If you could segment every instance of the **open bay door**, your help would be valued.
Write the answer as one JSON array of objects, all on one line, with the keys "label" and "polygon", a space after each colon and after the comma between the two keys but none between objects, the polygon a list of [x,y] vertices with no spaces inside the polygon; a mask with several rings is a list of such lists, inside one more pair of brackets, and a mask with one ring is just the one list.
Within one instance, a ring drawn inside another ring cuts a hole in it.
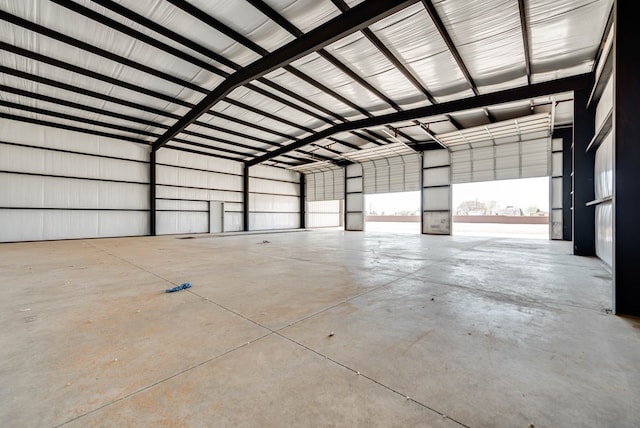
[{"label": "open bay door", "polygon": [[335,227],[342,226],[343,222],[343,207],[345,196],[345,168],[325,161],[319,161],[307,164],[290,168],[305,175],[305,225],[310,228],[327,227]]},{"label": "open bay door", "polygon": [[[556,239],[562,229],[561,219],[562,207],[562,155],[558,141],[552,157],[552,134],[553,116],[550,112],[525,116],[515,119],[438,135],[439,140],[450,150],[451,168],[450,184],[539,177],[553,177],[550,182],[551,196],[551,221],[557,223],[550,229],[550,237]],[[425,188],[428,183],[425,173]],[[445,165],[445,161],[441,160],[441,165]],[[429,199],[425,195],[425,202]]]},{"label": "open bay door", "polygon": [[374,194],[419,191],[420,185],[421,155],[403,143],[399,142],[349,153],[344,153],[344,157],[356,163],[346,166],[346,230],[364,230],[365,221],[364,206],[364,195]]}]

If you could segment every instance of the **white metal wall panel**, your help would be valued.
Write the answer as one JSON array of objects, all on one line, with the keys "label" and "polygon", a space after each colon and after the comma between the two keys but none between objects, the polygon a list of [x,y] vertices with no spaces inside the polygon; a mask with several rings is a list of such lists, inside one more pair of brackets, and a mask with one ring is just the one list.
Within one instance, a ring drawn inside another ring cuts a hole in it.
[{"label": "white metal wall panel", "polygon": [[[71,131],[0,119],[0,131],[4,142],[0,142],[0,191],[0,242],[144,235],[149,233],[148,147],[135,143],[93,136]],[[129,156],[131,160],[122,157]]]},{"label": "white metal wall panel", "polygon": [[259,165],[252,167],[249,171],[249,188],[250,192],[249,199],[249,230],[291,229],[300,227],[300,174],[294,171]]},{"label": "white metal wall panel", "polygon": [[412,191],[420,190],[420,173],[421,157],[417,154],[415,155],[398,156],[362,162],[364,190],[365,194],[371,194],[397,192]]},{"label": "white metal wall panel", "polygon": [[595,220],[596,238],[596,253],[598,257],[611,266],[613,257],[613,201],[607,200],[613,196],[613,138],[611,133],[609,133],[598,148],[595,156],[594,175],[595,199],[603,201],[596,206]]},{"label": "white metal wall panel", "polygon": [[148,212],[132,211],[103,211],[24,209],[0,209],[0,234],[2,242],[6,242],[71,239],[147,235],[149,231]]},{"label": "white metal wall panel", "polygon": [[268,213],[250,212],[249,215],[250,230],[270,230],[300,228],[300,213],[290,213],[274,212]]},{"label": "white metal wall panel", "polygon": [[148,165],[138,162],[132,162],[121,159],[102,158],[98,156],[47,150],[36,147],[13,146],[6,144],[0,144],[0,170],[7,171],[14,171],[22,173],[40,174],[50,176],[61,176],[120,181],[137,182],[141,183],[148,182]]},{"label": "white metal wall panel", "polygon": [[613,254],[613,203],[609,201],[596,206],[595,219],[596,225],[596,253],[598,257],[610,266],[612,266]]},{"label": "white metal wall panel", "polygon": [[594,181],[595,199],[601,199],[613,196],[613,138],[610,132],[604,139],[596,152],[594,168]]},{"label": "white metal wall panel", "polygon": [[203,212],[171,211],[157,211],[156,216],[156,231],[158,235],[169,234],[207,233],[209,226],[208,210]]},{"label": "white metal wall panel", "polygon": [[169,234],[207,233],[209,229],[209,201],[224,201],[224,231],[240,231],[243,227],[243,210],[242,199],[243,167],[241,163],[227,160],[166,149],[158,151],[156,156],[156,233],[160,235]]},{"label": "white metal wall panel", "polygon": [[607,82],[599,100],[596,107],[595,122],[595,129],[597,130],[601,127],[605,120],[608,114],[612,112],[613,104],[613,77],[610,77]]},{"label": "white metal wall panel", "polygon": [[252,193],[261,193],[279,195],[296,196],[300,195],[300,183],[279,181],[257,178],[250,178],[249,188]]},{"label": "white metal wall panel", "polygon": [[342,211],[342,200],[329,200],[327,201],[310,201],[306,203],[306,227],[310,228],[331,227],[337,227],[342,225],[343,212]]},{"label": "white metal wall panel", "polygon": [[0,173],[0,207],[11,208],[25,207],[32,208],[77,209],[106,209],[149,210],[148,184],[121,183],[102,181],[28,175],[8,173]]},{"label": "white metal wall panel", "polygon": [[73,151],[96,155],[116,157],[147,162],[149,158],[149,150],[147,146],[117,139],[92,135],[55,128],[41,126],[0,118],[0,133],[5,141],[35,147]]}]

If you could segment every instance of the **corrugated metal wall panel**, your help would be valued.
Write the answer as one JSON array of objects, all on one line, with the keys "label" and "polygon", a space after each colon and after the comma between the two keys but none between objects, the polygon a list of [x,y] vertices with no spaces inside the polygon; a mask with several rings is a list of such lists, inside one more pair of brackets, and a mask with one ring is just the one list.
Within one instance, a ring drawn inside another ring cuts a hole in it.
[{"label": "corrugated metal wall panel", "polygon": [[[76,132],[0,119],[0,128],[3,140],[0,144],[0,234],[0,242],[144,235],[149,234],[149,168],[146,162],[150,149],[139,144],[88,135]],[[133,160],[121,157],[130,155]]]},{"label": "corrugated metal wall panel", "polygon": [[209,233],[209,201],[224,201],[224,232],[242,230],[242,192],[243,180],[241,163],[194,154],[161,149],[157,154],[156,185],[156,234]]},{"label": "corrugated metal wall panel", "polygon": [[306,203],[306,225],[308,228],[329,227],[338,227],[342,225],[343,212],[342,211],[342,200],[329,200],[327,201],[310,201]]},{"label": "corrugated metal wall panel", "polygon": [[72,239],[147,235],[149,231],[148,226],[148,213],[141,211],[104,211],[25,209],[0,209],[1,241],[5,242]]}]

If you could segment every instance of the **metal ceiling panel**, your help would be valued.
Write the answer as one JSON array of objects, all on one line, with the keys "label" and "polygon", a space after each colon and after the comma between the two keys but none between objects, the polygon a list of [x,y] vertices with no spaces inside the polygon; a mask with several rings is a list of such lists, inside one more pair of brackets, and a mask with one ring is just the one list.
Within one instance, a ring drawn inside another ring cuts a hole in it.
[{"label": "metal ceiling panel", "polygon": [[162,0],[121,0],[120,4],[172,30],[236,63],[244,66],[258,59],[259,55],[229,37],[214,29],[182,10]]},{"label": "metal ceiling panel", "polygon": [[325,49],[358,73],[363,78],[394,101],[401,106],[406,105],[414,105],[418,103],[428,104],[426,97],[415,88],[402,74],[362,33],[358,32],[330,45]]},{"label": "metal ceiling panel", "polygon": [[314,79],[335,91],[360,107],[372,113],[386,113],[394,111],[389,105],[377,97],[371,92],[356,82],[344,73],[316,53],[312,53],[292,63],[292,65]]},{"label": "metal ceiling panel", "polygon": [[267,4],[295,26],[305,33],[319,26],[340,14],[339,10],[328,0],[264,0]]},{"label": "metal ceiling panel", "polygon": [[290,34],[246,2],[234,0],[190,0],[190,3],[206,13],[214,17],[227,26],[233,29],[268,51],[272,51],[295,39],[295,37]]},{"label": "metal ceiling panel", "polygon": [[[138,109],[114,102],[105,100],[52,85],[61,83],[52,80],[51,85],[37,82],[5,73],[0,73],[0,84],[18,90],[31,92],[41,96],[78,104],[91,108],[133,117],[139,122],[151,122],[155,124],[166,126],[173,123],[174,119]],[[81,85],[84,79],[87,83],[82,86],[100,90],[101,86],[91,79],[68,72],[67,77],[69,82]],[[10,59],[11,54],[4,52],[3,57],[7,64],[14,64],[14,69],[25,69],[29,68],[24,58],[16,56]],[[138,95],[125,89],[113,88],[113,92],[119,96],[113,101],[122,100],[140,101]],[[57,72],[43,73],[47,65],[39,65],[40,75],[46,75],[57,76]],[[10,91],[6,89],[0,92],[0,99],[5,99],[5,94]],[[106,114],[103,120],[110,121]],[[145,126],[144,130],[154,130]],[[187,109],[178,106],[177,108]]]},{"label": "metal ceiling panel", "polygon": [[295,92],[301,95],[319,105],[345,118],[352,120],[364,118],[365,116],[337,100],[331,96],[284,70],[280,69],[272,72],[265,76],[266,78],[289,88]]},{"label": "metal ceiling panel", "polygon": [[444,97],[454,95],[460,97],[462,93],[472,95],[465,77],[458,68],[455,61],[422,4],[415,4],[374,24],[370,28],[413,74],[431,93],[439,101],[447,101]]},{"label": "metal ceiling panel", "polygon": [[528,13],[530,25],[532,60],[532,65],[535,81],[542,81],[582,72],[587,68],[589,72],[593,67],[594,58],[603,36],[609,12],[612,7],[612,0],[595,0],[587,2],[580,0],[539,0],[528,4]]},{"label": "metal ceiling panel", "polygon": [[465,0],[449,0],[434,4],[437,11],[471,75],[479,88],[494,85],[520,78],[525,75],[523,43],[518,6],[517,2],[510,0],[490,0],[469,2]]}]

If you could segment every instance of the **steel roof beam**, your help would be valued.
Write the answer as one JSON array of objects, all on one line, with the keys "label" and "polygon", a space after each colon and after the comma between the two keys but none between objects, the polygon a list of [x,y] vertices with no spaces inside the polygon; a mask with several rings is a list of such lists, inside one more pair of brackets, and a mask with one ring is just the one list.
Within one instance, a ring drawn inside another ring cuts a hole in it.
[{"label": "steel roof beam", "polygon": [[[110,0],[91,0],[106,8],[130,20],[148,28],[192,50],[210,58],[236,71],[241,69],[241,66],[209,49],[173,31]],[[296,109],[327,123],[334,123],[326,117],[341,118],[329,110],[276,83],[264,78],[259,78],[259,82],[296,100],[307,105],[312,108],[325,114],[327,117],[322,116],[303,107],[267,91],[253,84],[244,85],[248,88],[263,95]],[[231,74],[218,69],[219,74],[223,77],[227,77]],[[214,72],[212,68],[210,71]]]},{"label": "steel roof beam", "polygon": [[135,69],[141,72],[154,76],[182,87],[187,88],[200,93],[209,93],[206,89],[200,87],[192,83],[154,68],[123,57],[85,42],[63,34],[54,30],[16,16],[4,11],[0,10],[0,19],[10,23],[53,39],[63,43],[107,59],[127,66]]},{"label": "steel roof beam", "polygon": [[527,79],[527,83],[531,84],[532,81],[531,76],[531,52],[529,42],[529,34],[526,15],[526,9],[525,0],[518,0],[518,4],[520,19],[520,23],[523,42],[523,48],[525,60],[525,71]]},{"label": "steel roof beam", "polygon": [[476,96],[418,108],[388,114],[335,125],[297,142],[275,150],[247,162],[248,166],[255,165],[294,149],[340,132],[345,132],[363,128],[419,119],[425,117],[441,115],[459,111],[482,108],[487,106],[505,103],[554,94],[557,93],[592,87],[594,79],[593,72],[559,79]]},{"label": "steel roof beam", "polygon": [[430,16],[441,36],[445,42],[448,48],[455,60],[459,68],[465,77],[475,95],[479,95],[478,88],[458,51],[445,26],[438,14],[435,8],[430,0],[422,0],[422,2]]},{"label": "steel roof beam", "polygon": [[[324,49],[320,49],[317,53],[322,57],[359,84],[396,110],[400,110],[400,107],[392,100],[336,58]],[[249,2],[261,12],[271,19],[277,24],[297,38],[303,37],[304,33],[261,0],[253,0]],[[284,68],[289,71],[289,67]],[[330,95],[335,96],[331,92]]]},{"label": "steel roof beam", "polygon": [[182,130],[192,123],[219,101],[236,88],[257,79],[274,70],[281,68],[302,57],[318,50],[350,34],[400,10],[416,2],[417,0],[390,0],[383,2],[367,2],[359,5],[347,12],[310,31],[303,36],[272,52],[268,55],[229,76],[226,80],[199,102],[196,107],[185,115],[161,137],[154,142],[153,149],[158,150]]},{"label": "steel roof beam", "polygon": [[[228,37],[263,57],[267,56],[270,52],[241,34],[237,32],[203,11],[183,0],[167,0],[172,4]],[[368,112],[349,100],[292,66],[287,64],[283,69],[335,98],[353,109],[361,112],[366,115]],[[303,34],[299,31],[295,35],[300,36]]]}]

